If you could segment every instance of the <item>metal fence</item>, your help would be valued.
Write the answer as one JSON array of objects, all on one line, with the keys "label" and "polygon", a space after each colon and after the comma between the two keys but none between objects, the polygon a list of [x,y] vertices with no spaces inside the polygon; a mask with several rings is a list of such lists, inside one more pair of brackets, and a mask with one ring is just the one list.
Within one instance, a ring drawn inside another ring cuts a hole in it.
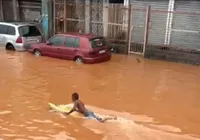
[{"label": "metal fence", "polygon": [[87,4],[88,3],[76,3],[70,2],[70,3],[65,0],[58,0],[60,1],[55,0],[54,3],[54,33],[72,32],[91,33],[100,36],[104,36],[108,39],[111,44],[118,44],[122,45],[123,49],[127,49],[126,44],[127,46],[128,24],[128,7],[124,6],[125,5],[111,4],[95,3],[91,2]]},{"label": "metal fence", "polygon": [[99,36],[104,36],[108,39],[111,44],[118,44],[118,48],[124,53],[131,53],[144,55],[146,47],[153,46],[161,46],[179,48],[196,49],[196,50],[200,49],[200,13],[196,13],[180,11],[172,11],[151,9],[150,5],[145,8],[137,7],[137,5],[132,5],[128,6],[117,4],[109,4],[100,2],[96,3],[92,2],[88,2],[75,3],[75,1],[68,2],[65,0],[54,0],[54,33],[73,32],[92,33]]}]

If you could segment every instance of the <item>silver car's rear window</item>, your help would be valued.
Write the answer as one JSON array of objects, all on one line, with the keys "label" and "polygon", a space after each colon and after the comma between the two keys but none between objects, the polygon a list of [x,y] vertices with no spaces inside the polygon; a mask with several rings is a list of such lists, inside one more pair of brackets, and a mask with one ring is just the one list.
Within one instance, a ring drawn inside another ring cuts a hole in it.
[{"label": "silver car's rear window", "polygon": [[35,26],[27,25],[29,26],[23,26],[19,27],[19,32],[20,36],[25,37],[38,36],[42,35],[41,34],[37,27]]}]

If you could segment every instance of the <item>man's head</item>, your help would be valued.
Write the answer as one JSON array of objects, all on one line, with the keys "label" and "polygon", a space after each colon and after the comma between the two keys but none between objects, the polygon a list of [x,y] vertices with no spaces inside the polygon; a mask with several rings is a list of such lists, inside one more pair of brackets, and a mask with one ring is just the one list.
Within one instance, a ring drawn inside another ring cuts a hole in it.
[{"label": "man's head", "polygon": [[73,93],[72,96],[72,100],[73,102],[77,100],[79,100],[79,96],[78,93]]}]

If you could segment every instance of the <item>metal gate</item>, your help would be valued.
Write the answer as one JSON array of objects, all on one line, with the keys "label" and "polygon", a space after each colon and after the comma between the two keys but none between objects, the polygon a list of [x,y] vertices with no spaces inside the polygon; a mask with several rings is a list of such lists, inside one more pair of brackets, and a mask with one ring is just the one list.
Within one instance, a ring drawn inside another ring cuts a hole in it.
[{"label": "metal gate", "polygon": [[78,24],[79,23],[78,14],[77,12],[78,8],[74,0],[54,0],[53,3],[53,16],[54,34],[58,33],[71,32],[77,32]]},{"label": "metal gate", "polygon": [[19,9],[20,19],[24,21],[41,21],[42,17],[40,16],[42,15],[41,12],[42,5],[41,0],[19,0]]},{"label": "metal gate", "polygon": [[132,6],[131,5],[130,22],[130,28],[129,37],[128,48],[128,52],[129,54],[133,54],[144,55],[148,36],[147,35],[148,30],[147,25],[149,22],[149,12],[146,12],[150,9],[140,9]]},{"label": "metal gate", "polygon": [[95,34],[97,35],[101,35],[99,36],[103,35],[103,0],[90,0],[91,6],[90,10],[91,14],[90,12],[91,17],[90,22],[91,22],[90,31]]}]

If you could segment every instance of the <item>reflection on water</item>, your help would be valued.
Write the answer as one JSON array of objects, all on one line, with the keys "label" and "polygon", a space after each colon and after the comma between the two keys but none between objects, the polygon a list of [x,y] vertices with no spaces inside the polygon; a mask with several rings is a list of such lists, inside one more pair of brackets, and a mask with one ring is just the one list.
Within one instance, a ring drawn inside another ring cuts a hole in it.
[{"label": "reflection on water", "polygon": [[[85,140],[85,138],[93,140],[109,140],[113,139],[118,140],[130,140],[134,139],[141,140],[190,140],[197,139],[200,134],[200,85],[200,72],[199,74],[200,67],[159,61],[146,60],[132,56],[124,56],[114,55],[112,61],[105,63],[90,65],[77,65],[74,62],[44,57],[35,57],[28,53],[7,53],[3,50],[0,50],[0,66],[1,70],[0,77],[1,92],[0,97],[0,119],[1,125],[0,130],[1,138],[6,140],[9,139],[21,140],[25,139],[40,140]],[[112,115],[117,115],[119,119],[102,124],[93,120],[74,118],[70,116],[64,116],[57,113],[48,112],[48,102],[59,104],[71,103],[70,98],[72,92],[78,92],[81,99],[89,106],[87,107],[99,114]]]}]

